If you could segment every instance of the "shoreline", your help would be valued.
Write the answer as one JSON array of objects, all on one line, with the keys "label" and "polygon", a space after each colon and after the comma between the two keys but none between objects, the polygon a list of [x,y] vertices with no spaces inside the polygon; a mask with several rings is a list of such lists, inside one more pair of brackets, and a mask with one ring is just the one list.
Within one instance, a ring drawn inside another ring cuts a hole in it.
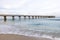
[{"label": "shoreline", "polygon": [[12,34],[0,34],[0,40],[52,40],[48,38],[42,38],[32,37],[20,35]]}]

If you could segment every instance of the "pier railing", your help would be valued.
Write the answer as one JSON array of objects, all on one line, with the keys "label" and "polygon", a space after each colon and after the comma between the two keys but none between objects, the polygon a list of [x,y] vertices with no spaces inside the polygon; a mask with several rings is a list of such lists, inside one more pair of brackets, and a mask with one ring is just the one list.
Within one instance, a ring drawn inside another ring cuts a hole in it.
[{"label": "pier railing", "polygon": [[4,22],[5,21],[7,20],[7,16],[11,16],[13,21],[14,20],[16,19],[13,17],[18,16],[19,18],[19,19],[23,16],[24,20],[25,19],[28,17],[30,20],[31,18],[33,19],[37,18],[35,19],[44,18],[55,18],[55,16],[45,16],[35,15],[0,15],[1,16],[5,17],[4,18]]}]

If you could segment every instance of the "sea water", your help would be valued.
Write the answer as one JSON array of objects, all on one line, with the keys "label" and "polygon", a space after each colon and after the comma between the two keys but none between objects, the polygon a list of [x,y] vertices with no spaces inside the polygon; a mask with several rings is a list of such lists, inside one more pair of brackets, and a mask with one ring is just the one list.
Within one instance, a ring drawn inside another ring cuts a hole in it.
[{"label": "sea water", "polygon": [[38,37],[49,38],[53,40],[60,40],[60,18],[47,18],[33,19],[26,19],[20,18],[22,19],[15,18],[15,20],[10,19],[6,19],[8,20],[4,22],[3,19],[0,19],[0,34],[12,34],[23,35],[27,36]]}]

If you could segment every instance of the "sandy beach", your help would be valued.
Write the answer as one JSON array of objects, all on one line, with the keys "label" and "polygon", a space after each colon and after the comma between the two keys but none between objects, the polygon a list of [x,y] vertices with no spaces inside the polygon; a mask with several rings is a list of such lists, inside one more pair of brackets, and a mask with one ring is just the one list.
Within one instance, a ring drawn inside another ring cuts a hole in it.
[{"label": "sandy beach", "polygon": [[0,40],[50,40],[52,39],[44,38],[38,38],[25,36],[21,35],[9,34],[0,34]]}]

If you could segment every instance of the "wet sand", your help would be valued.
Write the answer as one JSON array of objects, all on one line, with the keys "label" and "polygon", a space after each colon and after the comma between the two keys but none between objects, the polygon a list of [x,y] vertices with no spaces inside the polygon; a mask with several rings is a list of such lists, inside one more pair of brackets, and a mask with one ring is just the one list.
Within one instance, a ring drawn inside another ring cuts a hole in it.
[{"label": "wet sand", "polygon": [[50,40],[52,39],[44,38],[43,38],[31,37],[21,35],[9,34],[0,34],[0,40]]}]

